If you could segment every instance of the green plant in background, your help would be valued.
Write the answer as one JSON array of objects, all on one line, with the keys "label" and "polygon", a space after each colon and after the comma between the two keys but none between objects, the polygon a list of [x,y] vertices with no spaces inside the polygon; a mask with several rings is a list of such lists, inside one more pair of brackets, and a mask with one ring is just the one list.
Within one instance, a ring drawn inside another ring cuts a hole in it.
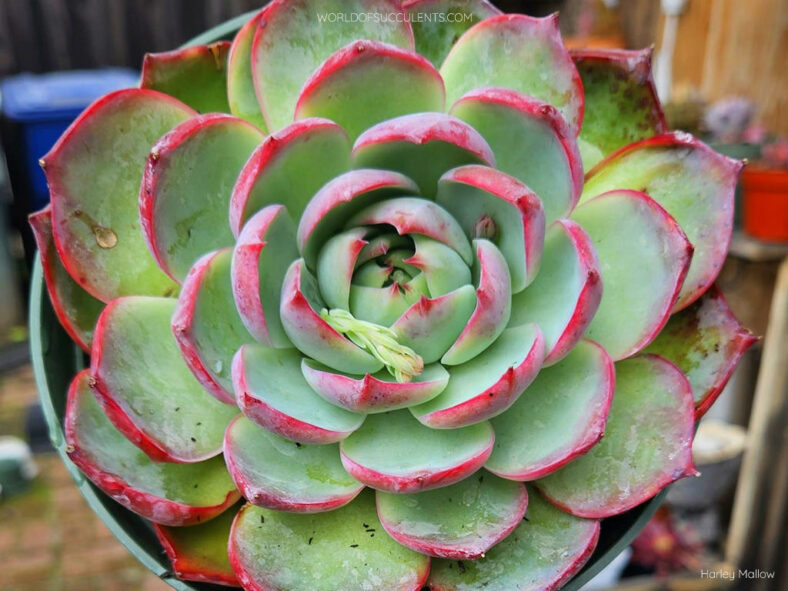
[{"label": "green plant in background", "polygon": [[502,14],[483,0],[352,0],[275,0],[243,26],[233,41],[146,56],[140,88],[108,94],[89,107],[42,160],[51,191],[51,206],[32,216],[50,298],[65,330],[90,354],[90,367],[73,378],[64,423],[69,456],[91,481],[120,503],[152,522],[180,578],[265,590],[513,590],[558,588],[580,569],[596,546],[601,519],[629,510],[694,470],[690,450],[695,419],[713,402],[752,338],[736,321],[713,283],[724,259],[731,230],[733,189],[741,166],[683,133],[667,133],[651,81],[649,52],[565,50],[555,19]]}]

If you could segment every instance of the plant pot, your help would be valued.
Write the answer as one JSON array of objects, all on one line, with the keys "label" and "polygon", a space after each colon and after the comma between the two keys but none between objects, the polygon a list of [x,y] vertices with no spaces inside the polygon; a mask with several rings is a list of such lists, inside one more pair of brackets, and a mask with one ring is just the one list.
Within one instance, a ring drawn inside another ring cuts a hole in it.
[{"label": "plant pot", "polygon": [[751,237],[770,242],[788,242],[788,171],[784,170],[763,168],[755,165],[746,167],[742,174],[741,182],[743,190],[743,229]]},{"label": "plant pot", "polygon": [[[40,262],[36,256],[30,291],[29,323],[32,360],[36,382],[51,441],[88,504],[115,536],[141,563],[173,588],[182,591],[220,591],[228,588],[210,584],[179,581],[173,574],[168,559],[149,522],[118,504],[87,480],[67,456],[63,427],[63,419],[68,385],[75,373],[87,365],[87,357],[69,338],[58,322],[46,292]],[[597,547],[586,565],[563,589],[570,591],[578,590],[623,551],[651,518],[665,497],[665,490],[653,499],[625,513],[603,521]],[[186,46],[213,42],[231,37],[254,13],[250,12],[216,27],[193,39]]]}]

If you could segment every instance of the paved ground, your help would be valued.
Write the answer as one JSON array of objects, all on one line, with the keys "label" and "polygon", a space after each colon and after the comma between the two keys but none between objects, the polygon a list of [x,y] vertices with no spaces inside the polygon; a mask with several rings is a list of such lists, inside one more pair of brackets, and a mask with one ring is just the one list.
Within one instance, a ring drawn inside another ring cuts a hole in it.
[{"label": "paved ground", "polygon": [[[109,532],[87,506],[58,457],[53,453],[35,456],[41,473],[30,492],[0,503],[0,591],[165,591],[170,588],[142,567]],[[10,374],[0,375],[0,434],[22,435],[24,410],[36,397],[31,368],[25,367]]]}]

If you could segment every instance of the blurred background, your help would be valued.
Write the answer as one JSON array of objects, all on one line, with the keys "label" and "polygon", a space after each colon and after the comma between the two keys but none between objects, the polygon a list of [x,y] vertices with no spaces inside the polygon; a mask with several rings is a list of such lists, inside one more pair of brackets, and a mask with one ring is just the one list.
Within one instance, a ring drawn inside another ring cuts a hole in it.
[{"label": "blurred background", "polygon": [[[494,3],[504,10],[543,16],[559,9],[564,37],[571,47],[654,48],[657,87],[671,128],[689,130],[731,157],[748,159],[737,193],[736,224],[730,255],[717,281],[742,324],[765,338],[748,351],[719,400],[702,421],[693,451],[702,476],[673,485],[667,502],[633,545],[587,588],[633,590],[788,589],[788,420],[788,124],[788,0],[504,0]],[[48,192],[37,162],[67,126],[93,99],[112,90],[136,85],[143,53],[173,49],[208,28],[261,6],[261,0],[0,0],[0,591],[162,591],[168,587],[137,564],[88,508],[48,442],[29,363],[26,300],[34,247],[25,216],[48,203]]]}]

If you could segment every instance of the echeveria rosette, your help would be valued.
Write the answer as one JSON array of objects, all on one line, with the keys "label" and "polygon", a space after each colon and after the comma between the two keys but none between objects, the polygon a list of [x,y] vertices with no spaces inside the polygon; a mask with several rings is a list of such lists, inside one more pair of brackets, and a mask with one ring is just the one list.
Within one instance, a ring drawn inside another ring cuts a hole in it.
[{"label": "echeveria rosette", "polygon": [[603,519],[643,503],[675,479],[695,473],[690,452],[695,418],[705,412],[754,338],[741,327],[714,286],[731,232],[733,191],[740,166],[685,134],[667,132],[650,77],[650,52],[566,51],[555,19],[502,14],[484,0],[366,0],[274,0],[242,27],[233,41],[147,56],[140,88],[112,93],[90,106],[43,160],[53,204],[32,217],[47,287],[59,319],[78,344],[91,352],[91,364],[71,385],[65,419],[68,455],[98,487],[153,523],[178,577],[260,590],[400,590],[555,589],[571,578],[592,555]]}]

